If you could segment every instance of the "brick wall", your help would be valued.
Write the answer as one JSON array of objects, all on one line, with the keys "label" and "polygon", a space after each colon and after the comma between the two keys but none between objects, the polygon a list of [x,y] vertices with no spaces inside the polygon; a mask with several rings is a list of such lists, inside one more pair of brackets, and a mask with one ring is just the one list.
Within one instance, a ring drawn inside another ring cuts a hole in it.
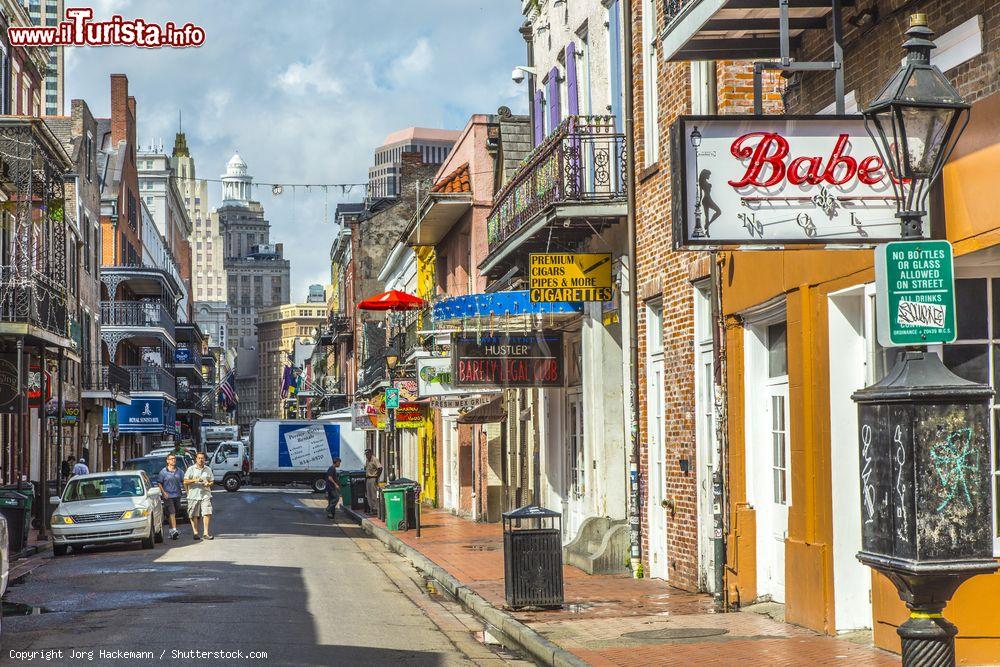
[{"label": "brick wall", "polygon": [[[861,109],[868,104],[898,67],[903,56],[901,46],[911,13],[926,13],[930,28],[939,36],[977,15],[982,16],[983,53],[947,72],[949,78],[970,103],[1000,91],[1000,3],[996,0],[927,0],[915,2],[904,0],[877,0],[878,22],[867,31],[852,25],[849,21],[859,9],[844,9],[844,28],[845,92],[856,91],[856,99]],[[816,72],[803,75],[800,85],[790,87],[786,99],[789,113],[813,113],[833,103],[833,74]],[[806,32],[796,57],[801,60],[823,60],[830,58],[830,37],[827,31],[813,30]],[[873,3],[867,3],[860,9],[866,9]]]},{"label": "brick wall", "polygon": [[[669,149],[669,129],[675,118],[691,110],[691,76],[689,63],[658,62],[658,93],[659,157],[657,164],[647,165],[643,140],[645,133],[642,45],[642,0],[632,0],[635,128],[638,173],[636,213],[639,252],[637,260],[640,376],[639,382],[642,497],[642,549],[644,566],[649,573],[650,534],[647,515],[649,470],[646,348],[647,332],[646,301],[661,298],[663,308],[664,390],[665,496],[675,501],[665,526],[670,583],[690,591],[703,587],[699,579],[696,438],[693,280],[707,276],[708,265],[702,253],[672,251],[672,200]],[[752,113],[753,104],[752,67],[746,62],[719,62],[716,69],[718,113]],[[781,110],[781,77],[769,72],[765,76],[765,111],[772,114]],[[656,33],[664,29],[662,11],[657,18]],[[690,461],[690,473],[683,473],[679,461]]]}]

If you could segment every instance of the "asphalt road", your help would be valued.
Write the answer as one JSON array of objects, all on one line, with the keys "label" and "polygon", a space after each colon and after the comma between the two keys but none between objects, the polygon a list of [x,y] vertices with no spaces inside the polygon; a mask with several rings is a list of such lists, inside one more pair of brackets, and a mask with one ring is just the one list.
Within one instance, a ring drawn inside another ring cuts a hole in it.
[{"label": "asphalt road", "polygon": [[189,526],[181,524],[182,539],[164,542],[151,551],[128,545],[96,548],[52,559],[12,587],[3,601],[35,607],[35,614],[3,618],[0,664],[132,664],[149,661],[172,665],[191,664],[408,665],[510,664],[515,657],[495,652],[477,640],[477,624],[451,601],[433,596],[411,567],[344,518],[335,524],[324,517],[320,497],[296,491],[245,489],[236,493],[215,492],[214,541],[193,542]]}]

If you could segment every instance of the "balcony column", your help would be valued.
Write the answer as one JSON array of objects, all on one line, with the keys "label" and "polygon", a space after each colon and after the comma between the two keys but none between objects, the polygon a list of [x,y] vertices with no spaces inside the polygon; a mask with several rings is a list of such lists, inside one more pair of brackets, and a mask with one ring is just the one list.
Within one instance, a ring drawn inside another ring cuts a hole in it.
[{"label": "balcony column", "polygon": [[40,359],[40,406],[39,410],[40,470],[39,480],[40,484],[40,516],[38,534],[39,540],[45,540],[48,520],[48,467],[49,459],[47,426],[47,412],[46,397],[50,389],[49,382],[46,378],[46,369],[47,361],[46,350],[44,346],[38,347]]}]

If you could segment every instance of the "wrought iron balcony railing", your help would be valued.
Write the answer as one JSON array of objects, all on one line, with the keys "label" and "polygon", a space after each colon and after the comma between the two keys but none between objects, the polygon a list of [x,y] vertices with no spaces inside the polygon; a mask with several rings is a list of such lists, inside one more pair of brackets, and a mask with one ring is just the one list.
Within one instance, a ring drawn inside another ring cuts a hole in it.
[{"label": "wrought iron balcony railing", "polygon": [[178,410],[197,410],[204,413],[205,406],[209,401],[202,392],[197,392],[189,386],[178,386],[176,392],[176,401]]},{"label": "wrought iron balcony railing", "polygon": [[66,290],[55,281],[41,273],[32,270],[18,271],[12,266],[0,266],[0,322],[7,323],[27,324],[64,338],[69,336],[69,323]]},{"label": "wrought iron balcony railing", "polygon": [[123,368],[130,374],[131,392],[161,392],[172,397],[176,395],[176,381],[174,376],[163,367],[148,365],[142,366],[128,366]]},{"label": "wrought iron balcony railing", "polygon": [[487,223],[489,248],[491,252],[523,227],[554,206],[561,204],[624,201],[626,193],[626,166],[625,135],[617,130],[614,116],[571,116],[562,122],[546,139],[527,156],[518,171],[496,196]]},{"label": "wrought iron balcony railing", "polygon": [[129,394],[131,387],[131,380],[129,372],[123,368],[113,363],[108,364],[101,362],[88,362],[81,369],[82,374],[81,381],[83,390],[96,391],[104,391],[121,394]]},{"label": "wrought iron balcony railing", "polygon": [[696,0],[664,0],[664,10],[665,24],[668,25],[681,13],[686,6],[694,4]]},{"label": "wrought iron balcony railing", "polygon": [[173,316],[162,303],[153,301],[144,302],[136,301],[101,301],[101,308],[102,325],[108,327],[125,327],[141,329],[162,328],[172,337],[175,335],[176,323]]}]

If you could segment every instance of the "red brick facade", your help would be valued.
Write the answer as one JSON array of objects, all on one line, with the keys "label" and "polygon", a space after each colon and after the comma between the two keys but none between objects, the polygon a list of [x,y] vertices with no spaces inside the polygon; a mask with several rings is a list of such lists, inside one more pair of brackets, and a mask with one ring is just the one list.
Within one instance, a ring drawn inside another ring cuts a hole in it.
[{"label": "red brick facade", "polygon": [[[666,496],[674,502],[666,525],[669,583],[682,589],[695,590],[701,589],[698,557],[697,467],[696,452],[694,302],[694,281],[707,277],[709,266],[702,253],[672,251],[672,199],[669,148],[669,129],[675,118],[691,111],[691,64],[658,61],[658,127],[659,161],[648,165],[643,145],[645,133],[642,45],[642,0],[633,0],[633,64],[637,181],[636,219],[639,251],[637,259],[640,376],[639,382],[642,501],[641,499],[643,567],[649,572],[649,530],[647,513],[649,468],[648,455],[646,345],[647,336],[646,303],[659,298],[663,306],[664,394],[664,424]],[[716,68],[718,113],[753,113],[752,67],[746,63],[719,63]],[[765,77],[765,110],[770,113],[781,111],[780,77],[769,72]],[[664,28],[660,12],[655,30],[658,34]],[[688,474],[681,469],[682,459],[691,463]]]}]

